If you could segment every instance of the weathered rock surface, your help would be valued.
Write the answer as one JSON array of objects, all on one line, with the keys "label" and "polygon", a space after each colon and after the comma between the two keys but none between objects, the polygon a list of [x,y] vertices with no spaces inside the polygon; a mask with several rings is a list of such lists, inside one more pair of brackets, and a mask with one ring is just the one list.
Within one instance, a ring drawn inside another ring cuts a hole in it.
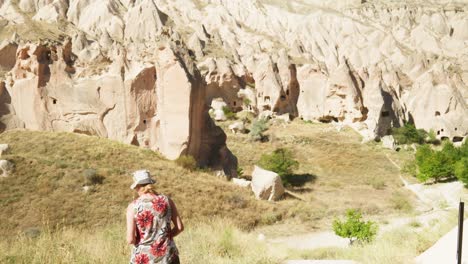
[{"label": "weathered rock surface", "polygon": [[434,131],[439,137],[461,142],[468,134],[468,1],[353,1],[324,1],[200,0],[144,0],[140,1],[114,0],[96,1],[66,0],[0,0],[0,130],[22,127],[30,129],[71,131],[107,137],[161,151],[166,157],[173,158],[185,152],[195,155],[203,163],[212,163],[208,158],[230,156],[224,145],[225,136],[214,126],[206,113],[214,98],[221,98],[232,111],[248,110],[257,114],[262,112],[324,122],[333,122],[350,126],[361,133],[366,141],[388,135],[389,129],[410,121],[420,128]]},{"label": "weathered rock surface", "polygon": [[9,150],[9,145],[7,144],[0,144],[0,157],[4,154],[6,154]]},{"label": "weathered rock surface", "polygon": [[282,183],[280,176],[276,173],[269,171],[263,169],[255,165],[254,171],[252,173],[252,177],[251,186],[256,198],[262,200],[275,201],[281,198],[285,190]]},{"label": "weathered rock surface", "polygon": [[389,136],[385,136],[381,138],[382,144],[383,147],[388,149],[395,150],[396,150],[397,146],[396,145],[395,139],[391,135]]},{"label": "weathered rock surface", "polygon": [[2,175],[1,173],[0,177],[8,177],[10,175],[14,168],[14,164],[11,162],[7,160],[0,160],[0,170],[2,170]]}]

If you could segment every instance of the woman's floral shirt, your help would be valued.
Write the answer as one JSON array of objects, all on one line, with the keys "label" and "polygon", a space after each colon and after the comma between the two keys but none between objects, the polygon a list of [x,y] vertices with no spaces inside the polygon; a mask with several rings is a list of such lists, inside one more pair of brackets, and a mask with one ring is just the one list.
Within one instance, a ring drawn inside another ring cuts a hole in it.
[{"label": "woman's floral shirt", "polygon": [[168,197],[163,195],[155,195],[151,198],[145,197],[141,197],[134,201],[134,211],[136,226],[137,239],[136,244],[132,252],[130,264],[169,264],[178,256],[178,250],[170,234],[171,228],[171,221],[172,213]]}]

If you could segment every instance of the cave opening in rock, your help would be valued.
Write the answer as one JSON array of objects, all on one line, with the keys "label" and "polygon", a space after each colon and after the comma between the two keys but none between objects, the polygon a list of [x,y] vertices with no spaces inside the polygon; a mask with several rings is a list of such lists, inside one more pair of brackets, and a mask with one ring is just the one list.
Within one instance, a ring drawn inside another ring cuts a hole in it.
[{"label": "cave opening in rock", "polygon": [[147,120],[145,120],[147,119],[143,120],[143,124],[147,124]]},{"label": "cave opening in rock", "polygon": [[382,117],[389,117],[390,116],[390,112],[388,111],[382,111],[381,113]]},{"label": "cave opening in rock", "polygon": [[458,142],[462,142],[464,138],[465,137],[458,136],[454,136],[452,140],[454,143]]},{"label": "cave opening in rock", "polygon": [[52,102],[55,106],[57,103],[57,99],[53,99]]},{"label": "cave opening in rock", "polygon": [[435,114],[435,116],[440,116],[441,115],[439,111],[436,111]]}]

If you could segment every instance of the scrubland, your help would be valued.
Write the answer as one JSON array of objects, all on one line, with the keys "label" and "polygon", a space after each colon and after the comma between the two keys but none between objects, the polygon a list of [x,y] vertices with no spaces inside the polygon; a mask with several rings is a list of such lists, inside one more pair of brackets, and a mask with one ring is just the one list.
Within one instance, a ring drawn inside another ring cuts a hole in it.
[{"label": "scrubland", "polygon": [[[376,142],[361,144],[361,137],[350,129],[338,130],[327,124],[309,124],[298,120],[288,124],[275,122],[266,133],[270,142],[251,142],[247,135],[227,133],[229,147],[239,159],[239,166],[245,171],[242,177],[247,178],[263,153],[268,153],[280,147],[291,149],[300,165],[294,173],[288,195],[276,202],[256,201],[249,189],[244,189],[214,175],[205,169],[189,171],[151,151],[99,138],[65,133],[10,131],[0,135],[0,142],[10,144],[11,152],[1,157],[15,162],[15,170],[10,177],[0,179],[1,233],[5,234],[0,242],[0,263],[127,263],[130,250],[124,239],[124,210],[135,194],[129,188],[131,182],[130,171],[143,168],[149,169],[156,177],[158,191],[172,196],[188,228],[176,239],[183,263],[280,263],[287,259],[352,259],[365,263],[406,263],[427,248],[454,225],[455,217],[441,219],[430,227],[411,224],[381,234],[375,242],[346,249],[333,248],[314,250],[292,250],[268,243],[268,238],[284,236],[330,229],[333,219],[351,208],[360,209],[366,217],[384,226],[390,218],[415,216],[415,196],[402,187],[399,170],[388,158],[402,165],[413,156],[411,151],[394,152],[383,148]],[[96,180],[90,183],[87,174],[94,170]],[[258,233],[266,234],[267,241],[258,241]],[[87,192],[83,188],[86,184],[90,186]],[[228,126],[227,122],[220,125],[224,128]]]}]

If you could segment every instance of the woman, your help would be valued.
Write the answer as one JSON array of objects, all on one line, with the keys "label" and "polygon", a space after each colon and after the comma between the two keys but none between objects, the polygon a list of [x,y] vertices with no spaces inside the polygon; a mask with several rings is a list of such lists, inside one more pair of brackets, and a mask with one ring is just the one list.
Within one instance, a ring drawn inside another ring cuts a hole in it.
[{"label": "woman", "polygon": [[139,197],[130,204],[127,209],[127,240],[129,244],[134,245],[131,258],[130,263],[135,264],[179,264],[178,251],[173,238],[182,232],[184,227],[174,202],[165,195],[157,194],[153,188],[154,181],[147,170],[140,170],[133,173],[133,183],[130,188],[137,191]]}]

